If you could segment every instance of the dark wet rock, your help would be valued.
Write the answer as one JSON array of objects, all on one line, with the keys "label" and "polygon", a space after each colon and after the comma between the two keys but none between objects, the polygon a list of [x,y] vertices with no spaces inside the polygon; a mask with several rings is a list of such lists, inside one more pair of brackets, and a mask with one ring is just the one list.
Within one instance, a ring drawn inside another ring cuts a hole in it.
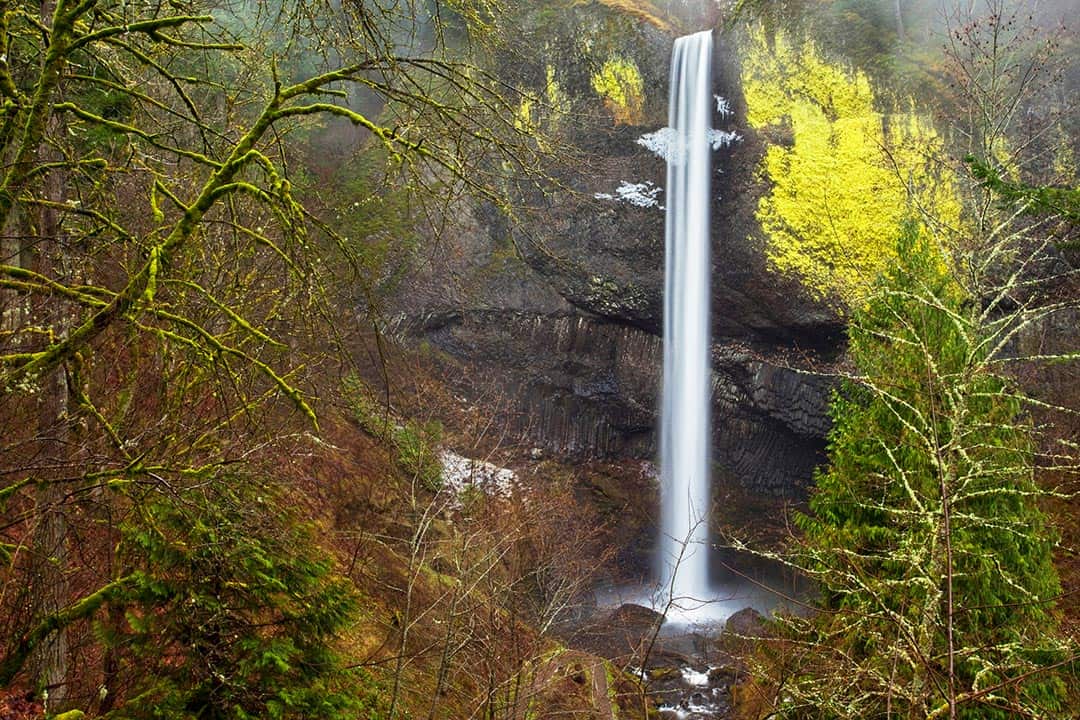
[{"label": "dark wet rock", "polygon": [[680,664],[689,665],[695,657],[703,657],[707,655],[710,638],[709,633],[697,633],[691,632],[674,635],[665,635],[659,638],[652,650],[652,654],[648,661],[650,667],[660,667]]},{"label": "dark wet rock", "polygon": [[710,668],[708,674],[710,686],[725,686],[729,688],[734,682],[738,674],[737,668],[733,665],[724,665]]},{"label": "dark wet rock", "polygon": [[670,634],[670,629],[657,633],[662,615],[646,607],[625,603],[616,609],[600,613],[572,637],[567,639],[571,647],[611,659],[630,675],[640,679],[643,687],[662,717],[678,718],[682,720],[722,720],[732,715],[731,689],[738,672],[735,659],[721,649],[718,642],[721,626],[703,627],[698,631]]},{"label": "dark wet rock", "polygon": [[[588,155],[588,172],[573,167],[566,172],[564,190],[534,196],[540,222],[527,222],[511,231],[521,255],[563,298],[581,310],[656,332],[662,319],[664,263],[664,231],[663,190],[658,196],[658,206],[650,207],[608,199],[622,183],[647,183],[663,189],[666,179],[666,162],[636,142],[643,135],[666,125],[667,65],[672,39],[649,34],[649,39],[626,37],[628,55],[635,58],[645,74],[646,92],[654,109],[636,126],[579,125],[570,139]],[[713,331],[717,338],[751,338],[812,348],[832,347],[840,321],[829,307],[814,300],[794,282],[769,272],[763,252],[762,234],[755,213],[765,189],[756,173],[765,145],[739,118],[746,117],[734,48],[719,34],[714,62],[714,92],[727,99],[735,114],[728,118],[717,112],[712,119],[715,128],[737,131],[743,139],[714,153],[712,225],[713,255]]]},{"label": "dark wet rock", "polygon": [[[465,365],[448,373],[456,390],[466,397],[495,398],[500,404],[499,420],[508,437],[531,449],[564,457],[647,459],[655,458],[662,348],[660,337],[635,327],[570,313],[548,314],[484,310],[445,319],[438,325],[409,331]],[[714,344],[714,461],[721,470],[723,482],[735,482],[748,491],[779,496],[797,494],[823,456],[830,381],[789,365],[786,357],[747,351],[743,343]]]},{"label": "dark wet rock", "polygon": [[760,637],[766,635],[765,620],[764,615],[749,607],[735,613],[728,618],[725,625],[725,630],[729,633],[743,637]]}]

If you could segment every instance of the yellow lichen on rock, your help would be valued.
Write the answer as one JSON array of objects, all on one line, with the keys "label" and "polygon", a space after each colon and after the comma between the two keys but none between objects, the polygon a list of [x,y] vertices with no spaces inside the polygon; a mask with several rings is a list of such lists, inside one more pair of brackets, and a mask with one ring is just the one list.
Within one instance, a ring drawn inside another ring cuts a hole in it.
[{"label": "yellow lichen on rock", "polygon": [[759,202],[756,215],[766,236],[766,253],[770,266],[778,272],[797,276],[813,296],[837,300],[842,309],[856,304],[882,268],[894,258],[895,236],[904,217],[927,214],[954,226],[959,217],[959,203],[952,181],[938,170],[931,158],[942,156],[942,141],[930,123],[911,110],[886,115],[876,110],[873,90],[867,76],[827,62],[809,42],[797,48],[780,33],[769,41],[763,32],[752,33],[742,69],[749,125],[778,141],[768,145],[759,170],[772,189]]},{"label": "yellow lichen on rock", "polygon": [[616,124],[626,124],[633,125],[642,123],[644,102],[644,86],[641,74],[635,62],[631,59],[623,57],[612,57],[606,61],[598,72],[592,76],[592,87],[603,100],[605,105],[612,114]]},{"label": "yellow lichen on rock", "polygon": [[563,119],[570,113],[570,97],[556,78],[556,68],[549,63],[546,67],[546,83],[545,92],[547,101],[549,121],[553,130],[557,130]]},{"label": "yellow lichen on rock", "polygon": [[546,151],[550,149],[550,138],[558,132],[565,117],[570,113],[571,105],[570,97],[556,78],[556,68],[549,63],[546,67],[546,78],[544,87],[540,91],[521,90],[518,107],[514,115],[514,128],[521,133],[531,135],[541,149]]},{"label": "yellow lichen on rock", "polygon": [[534,118],[534,110],[535,100],[530,94],[522,93],[517,111],[514,117],[514,126],[517,131],[524,133],[535,133],[536,125]]}]

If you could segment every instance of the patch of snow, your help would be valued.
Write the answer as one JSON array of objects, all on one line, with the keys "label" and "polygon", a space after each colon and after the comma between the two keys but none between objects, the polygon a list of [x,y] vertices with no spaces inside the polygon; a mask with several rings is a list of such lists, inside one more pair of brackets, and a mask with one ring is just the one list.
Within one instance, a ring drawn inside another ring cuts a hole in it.
[{"label": "patch of snow", "polygon": [[654,132],[645,134],[636,139],[636,143],[642,146],[668,162],[677,162],[682,155],[681,144],[676,130],[669,127],[664,127]]},{"label": "patch of snow", "polygon": [[631,183],[623,180],[614,194],[604,193],[595,193],[594,198],[600,200],[610,200],[628,203],[637,207],[647,208],[658,207],[662,209],[656,196],[664,190],[648,181],[641,183]]},{"label": "patch of snow", "polygon": [[443,450],[440,455],[442,467],[443,488],[458,496],[467,489],[474,488],[487,495],[506,498],[511,496],[518,487],[518,476],[514,471],[486,461],[468,458],[448,450]]},{"label": "patch of snow", "polygon": [[742,136],[733,131],[718,130],[710,129],[708,135],[709,143],[714,151],[718,150],[723,147],[726,147],[734,143],[742,140]]},{"label": "patch of snow", "polygon": [[713,95],[716,102],[716,112],[724,118],[731,116],[733,112],[730,106],[728,99],[719,95]]},{"label": "patch of snow", "polygon": [[631,183],[623,181],[615,192],[620,201],[627,202],[638,207],[655,207],[659,205],[657,195],[662,192],[661,188],[648,181],[641,183]]},{"label": "patch of snow", "polygon": [[[685,138],[680,138],[677,132],[668,126],[654,132],[645,134],[639,137],[636,142],[667,162],[677,164],[681,162],[686,151],[685,147],[686,143]],[[742,140],[742,136],[733,131],[709,129],[707,139],[713,151]]]}]

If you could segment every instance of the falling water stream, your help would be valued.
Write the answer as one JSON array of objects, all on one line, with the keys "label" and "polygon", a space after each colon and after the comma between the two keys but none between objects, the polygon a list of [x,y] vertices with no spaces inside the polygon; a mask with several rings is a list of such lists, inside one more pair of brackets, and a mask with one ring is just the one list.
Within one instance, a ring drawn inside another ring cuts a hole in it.
[{"label": "falling water stream", "polygon": [[[713,38],[709,30],[677,39],[672,56],[668,127],[642,137],[638,142],[667,160],[664,328],[664,358],[660,438],[661,514],[656,577],[660,585],[616,584],[596,589],[598,607],[620,608],[628,604],[648,606],[664,615],[658,643],[642,660],[641,676],[647,680],[661,717],[671,720],[712,720],[730,716],[732,671],[708,641],[722,632],[729,617],[748,609],[767,614],[783,603],[778,591],[789,597],[805,593],[784,568],[753,556],[712,548],[709,535],[712,372],[710,366],[711,334],[710,185],[712,152],[739,139],[736,133],[712,128],[713,117],[730,114],[727,102],[712,93]],[[754,621],[752,612],[738,622]]]},{"label": "falling water stream", "polygon": [[598,606],[613,607],[628,603],[648,606],[665,614],[664,632],[676,636],[685,632],[719,628],[730,615],[749,607],[766,614],[780,602],[773,589],[794,592],[790,575],[760,558],[712,548],[709,535],[711,418],[710,255],[711,156],[715,150],[741,139],[735,132],[712,128],[713,117],[730,115],[726,101],[712,93],[713,37],[708,30],[677,39],[672,54],[669,126],[641,138],[638,142],[667,160],[664,334],[664,360],[660,436],[661,513],[655,579],[659,585],[617,584],[597,588]]},{"label": "falling water stream", "polygon": [[712,35],[708,30],[677,39],[672,55],[669,118],[671,150],[668,154],[667,183],[663,390],[660,447],[662,494],[659,558],[661,590],[679,611],[690,612],[711,599],[708,560],[709,553],[710,379],[710,224],[709,220],[711,155],[710,138],[713,97],[711,87]]},{"label": "falling water stream", "polygon": [[[756,557],[712,548],[709,535],[712,372],[710,366],[711,259],[710,252],[711,157],[713,150],[740,139],[735,133],[713,129],[713,116],[730,114],[726,101],[712,93],[713,38],[709,30],[677,39],[672,56],[668,127],[641,137],[639,143],[667,159],[664,331],[664,360],[660,436],[661,515],[656,577],[659,582],[645,593],[639,583],[597,588],[597,606],[619,608],[628,603],[648,606],[664,614],[658,645],[650,647],[635,672],[646,678],[661,717],[670,720],[713,720],[730,716],[733,669],[708,640],[722,632],[729,617],[748,609],[767,614],[782,603],[774,589],[795,597],[803,593],[785,569]],[[753,622],[753,611],[735,623]],[[614,613],[607,622],[620,622]],[[710,570],[710,558],[718,566]]]}]

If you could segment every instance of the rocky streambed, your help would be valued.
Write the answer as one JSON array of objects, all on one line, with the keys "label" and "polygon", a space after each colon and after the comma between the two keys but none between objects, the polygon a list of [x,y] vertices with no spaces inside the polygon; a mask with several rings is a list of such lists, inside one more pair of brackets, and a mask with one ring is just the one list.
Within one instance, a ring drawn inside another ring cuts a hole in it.
[{"label": "rocky streambed", "polygon": [[567,640],[572,645],[609,660],[636,679],[662,717],[671,720],[725,720],[732,717],[732,687],[746,674],[743,664],[729,649],[737,644],[745,644],[746,638],[765,637],[765,618],[753,608],[745,608],[725,619],[693,624],[665,623],[663,614],[644,606],[627,603],[614,609],[598,610],[571,633]]},{"label": "rocky streambed", "polygon": [[731,687],[738,673],[733,667],[722,665],[711,665],[703,666],[685,665],[654,673],[655,677],[643,670],[643,679],[648,685],[650,694],[658,707],[661,717],[682,720],[704,720],[730,717],[731,708]]}]

